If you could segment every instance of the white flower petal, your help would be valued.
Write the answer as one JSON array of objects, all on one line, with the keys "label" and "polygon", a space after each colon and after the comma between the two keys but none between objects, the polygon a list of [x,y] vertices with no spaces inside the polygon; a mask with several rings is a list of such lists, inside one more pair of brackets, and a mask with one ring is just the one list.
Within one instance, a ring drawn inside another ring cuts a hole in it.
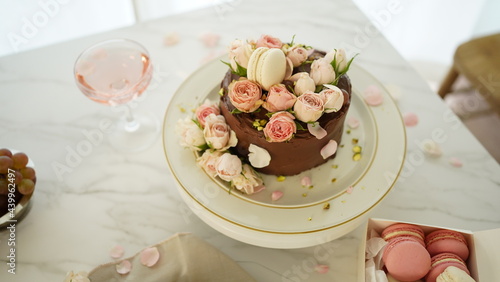
[{"label": "white flower petal", "polygon": [[442,151],[439,145],[435,141],[428,139],[426,140],[424,140],[421,144],[422,149],[424,152],[426,154],[432,157],[439,157],[442,155]]},{"label": "white flower petal", "polygon": [[250,152],[248,155],[249,161],[253,167],[258,168],[262,168],[268,166],[270,162],[271,158],[271,157],[268,151],[260,147],[253,144],[250,144],[249,148],[249,152]]},{"label": "white flower petal", "polygon": [[129,260],[125,260],[119,263],[115,266],[116,268],[117,273],[122,274],[127,274],[131,271],[132,267],[132,265]]},{"label": "white flower petal", "polygon": [[338,145],[336,141],[335,140],[331,140],[321,149],[320,153],[324,160],[325,159],[326,159],[334,154],[337,150]]},{"label": "white flower petal", "polygon": [[320,126],[318,122],[314,122],[314,124],[308,123],[307,126],[309,132],[318,139],[322,139],[323,138],[327,135],[327,131]]},{"label": "white flower petal", "polygon": [[160,255],[158,249],[155,247],[150,247],[152,248],[147,248],[142,251],[140,255],[140,260],[142,265],[143,264],[145,266],[150,267],[154,266],[158,261],[160,257]]}]

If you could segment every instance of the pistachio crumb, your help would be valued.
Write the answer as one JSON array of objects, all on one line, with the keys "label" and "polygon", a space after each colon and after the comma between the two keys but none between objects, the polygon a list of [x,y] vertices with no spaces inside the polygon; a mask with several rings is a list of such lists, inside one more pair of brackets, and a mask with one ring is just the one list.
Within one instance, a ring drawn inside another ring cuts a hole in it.
[{"label": "pistachio crumb", "polygon": [[309,216],[308,221],[312,221],[312,217],[310,217]]},{"label": "pistachio crumb", "polygon": [[336,165],[332,165],[332,168],[337,169],[338,167],[338,165],[334,164]]},{"label": "pistachio crumb", "polygon": [[351,132],[351,130],[349,129],[345,131],[347,132],[345,133],[350,134]]},{"label": "pistachio crumb", "polygon": [[357,145],[355,146],[354,146],[352,150],[353,150],[354,153],[361,153],[362,149],[362,147],[358,145]]},{"label": "pistachio crumb", "polygon": [[303,193],[302,196],[303,197],[307,197],[307,193]]},{"label": "pistachio crumb", "polygon": [[282,182],[287,178],[284,176],[278,176],[277,179],[278,182]]},{"label": "pistachio crumb", "polygon": [[331,182],[333,183],[337,181],[337,178],[332,178]]},{"label": "pistachio crumb", "polygon": [[361,154],[359,153],[355,153],[353,156],[353,160],[355,161],[359,161],[361,158]]},{"label": "pistachio crumb", "polygon": [[323,209],[325,210],[329,210],[330,208],[330,203],[326,203],[323,205]]},{"label": "pistachio crumb", "polygon": [[352,140],[352,144],[358,144],[359,140],[358,138],[353,138]]}]

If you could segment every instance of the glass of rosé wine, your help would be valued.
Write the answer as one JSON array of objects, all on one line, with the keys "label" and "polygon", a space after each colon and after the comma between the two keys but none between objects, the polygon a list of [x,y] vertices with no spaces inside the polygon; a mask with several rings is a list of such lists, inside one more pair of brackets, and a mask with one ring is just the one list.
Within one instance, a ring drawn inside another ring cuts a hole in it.
[{"label": "glass of ros\u00e9 wine", "polygon": [[134,41],[126,39],[111,39],[96,44],[83,51],[77,59],[74,68],[74,74],[78,88],[91,100],[114,107],[121,107],[126,114],[114,123],[106,132],[111,145],[120,151],[133,152],[141,151],[152,145],[159,133],[159,123],[156,118],[146,115],[140,115],[133,113],[130,102],[139,97],[147,89],[153,74],[153,69],[148,51],[141,45]]}]

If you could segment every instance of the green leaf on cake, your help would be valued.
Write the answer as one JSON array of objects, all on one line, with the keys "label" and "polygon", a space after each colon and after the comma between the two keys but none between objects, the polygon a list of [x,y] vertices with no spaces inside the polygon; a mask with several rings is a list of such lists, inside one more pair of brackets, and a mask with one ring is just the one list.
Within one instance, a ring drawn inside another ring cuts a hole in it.
[{"label": "green leaf on cake", "polygon": [[232,110],[231,113],[232,114],[237,114],[244,113],[242,111],[236,108]]},{"label": "green leaf on cake", "polygon": [[299,130],[306,130],[302,125],[300,122],[296,121],[294,121],[296,125],[298,131]]},{"label": "green leaf on cake", "polygon": [[235,62],[237,66],[236,70],[234,69],[233,68],[231,64],[227,62],[225,62],[221,60],[221,62],[228,66],[231,69],[232,73],[237,75],[241,77],[246,77],[247,75],[247,69],[242,66],[237,62],[235,60]]}]

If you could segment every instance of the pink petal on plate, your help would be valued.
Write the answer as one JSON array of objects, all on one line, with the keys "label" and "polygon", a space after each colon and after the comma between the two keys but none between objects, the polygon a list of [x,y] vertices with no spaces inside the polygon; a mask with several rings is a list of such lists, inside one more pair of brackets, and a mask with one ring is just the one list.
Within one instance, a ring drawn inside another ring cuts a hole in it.
[{"label": "pink petal on plate", "polygon": [[324,138],[327,134],[326,130],[321,127],[318,122],[313,123],[315,124],[308,123],[307,126],[309,132],[318,139],[320,139]]},{"label": "pink petal on plate", "polygon": [[381,105],[383,101],[383,97],[381,91],[377,86],[373,85],[371,85],[366,88],[363,96],[366,103],[371,106],[377,106]]},{"label": "pink petal on plate", "polygon": [[283,192],[279,191],[273,191],[271,195],[272,201],[276,201],[280,199],[284,194]]},{"label": "pink petal on plate", "polygon": [[463,164],[461,160],[455,157],[451,157],[449,160],[450,164],[455,167],[459,167],[458,168],[463,166]]},{"label": "pink petal on plate", "polygon": [[412,112],[408,112],[403,115],[404,124],[408,127],[412,127],[417,125],[419,120],[417,115],[416,114]]},{"label": "pink petal on plate", "polygon": [[311,178],[308,176],[304,176],[301,180],[301,185],[306,187],[310,187],[312,184]]},{"label": "pink petal on plate", "polygon": [[129,260],[124,260],[116,265],[116,269],[117,273],[122,274],[127,274],[131,271],[132,267],[132,265]]},{"label": "pink petal on plate", "polygon": [[324,265],[318,264],[320,265],[316,265],[314,268],[315,271],[321,274],[325,274],[329,271],[329,267],[330,266]]},{"label": "pink petal on plate", "polygon": [[337,150],[338,145],[336,141],[335,140],[331,140],[321,149],[320,153],[324,160],[325,159],[326,159],[334,154]]},{"label": "pink petal on plate", "polygon": [[352,185],[348,187],[346,191],[346,193],[351,194],[352,194],[352,193],[354,189],[354,185],[353,187]]},{"label": "pink petal on plate", "polygon": [[347,125],[352,129],[355,129],[359,127],[360,123],[360,122],[357,118],[353,117],[349,117],[347,121]]},{"label": "pink petal on plate", "polygon": [[110,251],[110,256],[113,258],[117,259],[123,256],[124,254],[124,248],[122,246],[118,245],[115,245]]},{"label": "pink petal on plate", "polygon": [[164,39],[164,42],[163,42],[165,46],[172,46],[177,44],[180,40],[179,34],[176,32],[172,32],[168,34],[167,34]]},{"label": "pink petal on plate", "polygon": [[147,248],[142,251],[140,255],[140,260],[142,265],[143,264],[145,266],[150,267],[154,266],[158,261],[160,257],[160,255],[158,249],[155,247],[150,247],[152,248]]},{"label": "pink petal on plate", "polygon": [[212,48],[216,46],[217,46],[218,43],[220,39],[220,35],[214,33],[208,32],[205,33],[200,35],[199,38],[202,41],[206,47]]}]

